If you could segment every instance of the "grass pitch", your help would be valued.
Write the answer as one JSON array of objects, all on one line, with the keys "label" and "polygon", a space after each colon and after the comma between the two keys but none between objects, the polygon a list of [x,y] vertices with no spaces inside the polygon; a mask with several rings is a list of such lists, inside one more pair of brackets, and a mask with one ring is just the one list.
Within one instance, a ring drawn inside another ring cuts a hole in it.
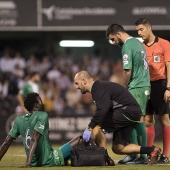
[{"label": "grass pitch", "polygon": [[[42,168],[42,167],[35,168],[31,168],[31,170],[49,170],[47,169],[64,170],[68,169],[73,170],[149,170],[168,170],[170,169],[170,165],[130,165],[120,165],[116,164],[116,166],[108,167],[101,166],[95,167],[72,167],[68,166],[58,167],[46,167]],[[25,165],[26,158],[25,153],[23,146],[16,146],[12,145],[9,149],[4,157],[0,162],[0,170],[14,170],[29,169],[27,168],[22,168],[20,167]],[[111,150],[111,145],[108,145],[108,150],[109,154],[115,161],[116,162],[124,157],[123,155],[118,155],[114,154]],[[155,145],[162,147],[161,143],[156,143]],[[53,147],[56,148],[56,146]],[[170,158],[170,155],[169,156]]]}]

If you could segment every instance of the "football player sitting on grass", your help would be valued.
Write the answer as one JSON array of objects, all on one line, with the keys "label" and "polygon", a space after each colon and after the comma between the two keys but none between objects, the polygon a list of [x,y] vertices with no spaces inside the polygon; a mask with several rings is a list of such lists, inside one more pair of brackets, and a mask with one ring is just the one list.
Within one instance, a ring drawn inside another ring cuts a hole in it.
[{"label": "football player sitting on grass", "polygon": [[[28,110],[28,114],[17,117],[15,120],[12,128],[8,134],[4,142],[1,147],[0,152],[0,161],[10,146],[13,140],[15,140],[20,134],[24,145],[27,157],[25,167],[29,167],[34,166],[34,167],[47,166],[60,166],[65,165],[65,163],[69,158],[70,160],[70,153],[71,149],[75,147],[78,143],[80,136],[77,137],[60,147],[56,149],[53,149],[50,142],[49,135],[49,128],[48,115],[45,111],[45,108],[40,97],[37,93],[30,93],[25,97],[24,102],[24,107]],[[111,158],[106,153],[106,164],[109,165],[113,165],[114,161],[112,162]]]}]

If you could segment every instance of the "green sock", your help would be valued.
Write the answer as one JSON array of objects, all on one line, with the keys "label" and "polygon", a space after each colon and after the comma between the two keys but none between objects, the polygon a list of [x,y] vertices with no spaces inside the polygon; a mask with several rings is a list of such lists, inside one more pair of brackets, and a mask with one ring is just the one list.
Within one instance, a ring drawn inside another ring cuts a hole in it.
[{"label": "green sock", "polygon": [[[142,146],[147,146],[147,139],[146,128],[144,122],[140,122],[135,128],[137,133],[138,144]],[[145,154],[140,154],[140,157],[146,159],[147,157],[147,155]]]},{"label": "green sock", "polygon": [[72,148],[72,147],[69,142],[63,145],[59,148],[61,151],[63,155],[65,161],[69,159],[70,157],[70,152]]},{"label": "green sock", "polygon": [[138,144],[137,135],[136,129],[135,128],[132,132],[130,142],[134,144]]}]

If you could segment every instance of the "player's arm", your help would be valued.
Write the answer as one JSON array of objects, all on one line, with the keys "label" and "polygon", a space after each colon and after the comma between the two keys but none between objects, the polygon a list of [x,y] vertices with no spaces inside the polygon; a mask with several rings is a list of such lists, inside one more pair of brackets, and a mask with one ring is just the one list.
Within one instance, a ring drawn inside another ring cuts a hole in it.
[{"label": "player's arm", "polygon": [[123,73],[123,85],[126,89],[127,88],[130,81],[131,76],[132,62],[132,58],[133,54],[132,53],[132,49],[125,45],[123,49],[122,50],[122,59],[124,72]]},{"label": "player's arm", "polygon": [[22,95],[19,93],[17,96],[18,101],[20,106],[22,107],[22,111],[25,113],[29,112],[25,109]]},{"label": "player's arm", "polygon": [[111,105],[110,96],[109,90],[108,89],[104,87],[101,87],[97,89],[99,90],[95,92],[94,101],[95,99],[96,106],[96,110],[95,114],[91,120],[91,121],[88,126],[89,130],[91,130],[95,128],[96,125],[101,126],[102,121],[104,117],[109,110]]},{"label": "player's arm", "polygon": [[83,139],[87,142],[88,142],[91,136],[93,129],[97,126],[101,126],[102,124],[103,119],[108,112],[113,103],[112,102],[110,99],[110,95],[109,90],[107,87],[100,86],[100,84],[98,84],[95,90],[95,93],[92,94],[96,104],[96,110],[95,114],[91,120],[89,124],[87,129],[84,131],[83,135]]},{"label": "player's arm", "polygon": [[27,167],[31,167],[31,162],[36,149],[38,140],[40,139],[41,135],[38,131],[34,130],[33,135],[31,139],[29,152],[27,157],[26,166]]},{"label": "player's arm", "polygon": [[0,149],[0,160],[1,160],[7,151],[11,144],[14,139],[14,138],[9,135],[8,135],[2,145]]},{"label": "player's arm", "polygon": [[[166,74],[167,82],[166,87],[170,87],[170,42],[168,41],[164,41],[163,45],[164,53],[164,57],[165,61],[166,65],[165,63],[166,69]],[[164,99],[165,101],[170,100],[170,91],[168,90],[166,90],[164,94]]]},{"label": "player's arm", "polygon": [[18,126],[19,126],[18,123],[18,116],[14,121],[12,128],[8,134],[8,135],[5,140],[1,147],[0,152],[0,160],[1,160],[3,156],[4,156],[11,144],[14,139],[18,139],[17,138],[20,134]]},{"label": "player's arm", "polygon": [[19,105],[23,107],[24,106],[23,99],[22,95],[20,94],[18,94],[17,97],[19,104]]},{"label": "player's arm", "polygon": [[84,131],[83,135],[83,139],[87,142],[89,141],[93,130],[97,125],[98,127],[102,125],[103,119],[108,112],[110,108],[113,104],[111,100],[110,101],[110,96],[109,89],[102,86],[101,88],[100,84],[97,89],[96,87],[95,94],[93,94],[93,99],[95,100],[96,106],[96,112],[90,122],[87,129]]},{"label": "player's arm", "polygon": [[[167,83],[166,87],[170,87],[170,62],[166,62],[167,78]],[[170,100],[170,91],[168,90],[166,90],[164,95],[164,99],[165,101]]]},{"label": "player's arm", "polygon": [[125,71],[124,69],[123,76],[123,86],[127,88],[130,81],[131,75],[131,70],[130,69],[126,69]]},{"label": "player's arm", "polygon": [[31,140],[30,145],[29,153],[28,154],[26,163],[26,167],[31,167],[31,162],[37,146],[37,143],[41,136],[44,135],[44,131],[46,128],[46,122],[48,122],[48,114],[44,112],[45,113],[41,113],[38,117],[38,119],[36,125],[35,125]]}]

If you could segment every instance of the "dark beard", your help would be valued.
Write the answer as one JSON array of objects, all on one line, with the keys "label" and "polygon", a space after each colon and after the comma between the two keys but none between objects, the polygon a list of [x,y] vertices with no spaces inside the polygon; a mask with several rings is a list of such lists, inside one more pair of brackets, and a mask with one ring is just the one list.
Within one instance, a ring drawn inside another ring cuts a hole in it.
[{"label": "dark beard", "polygon": [[124,44],[121,39],[118,38],[119,41],[117,45],[121,48],[123,45]]},{"label": "dark beard", "polygon": [[42,103],[39,109],[39,111],[45,111],[45,105],[43,104]]}]

